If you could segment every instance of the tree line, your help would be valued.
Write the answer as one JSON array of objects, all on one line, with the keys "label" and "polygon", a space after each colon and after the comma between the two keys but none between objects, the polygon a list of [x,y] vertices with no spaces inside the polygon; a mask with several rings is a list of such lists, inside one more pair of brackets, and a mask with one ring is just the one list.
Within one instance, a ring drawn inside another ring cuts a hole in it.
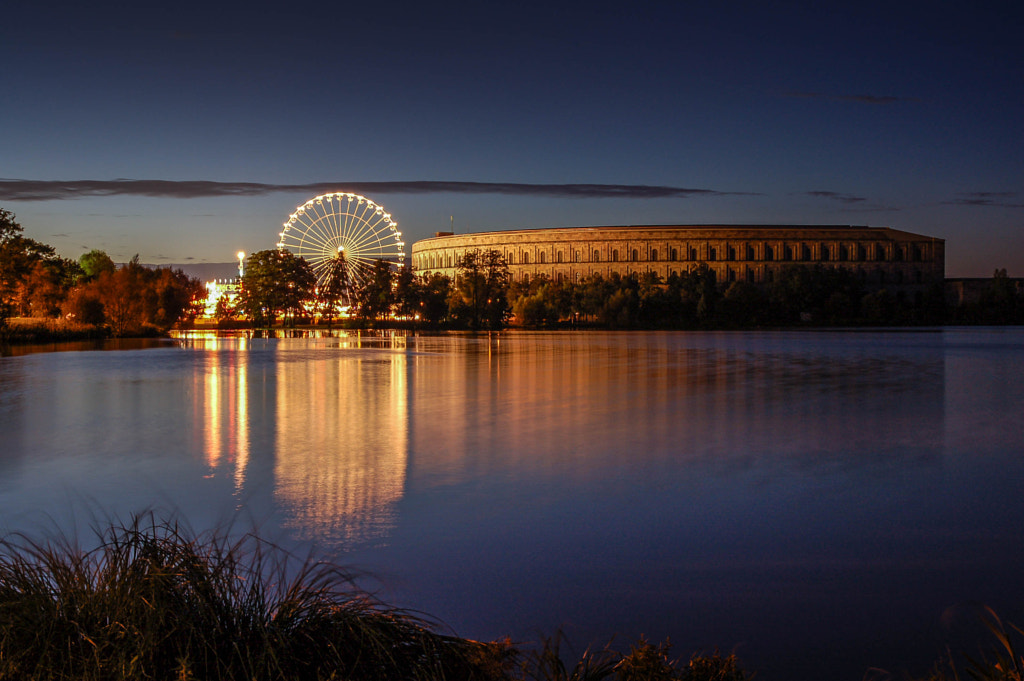
[{"label": "tree line", "polygon": [[998,270],[978,303],[948,309],[942,284],[911,295],[870,287],[853,272],[841,268],[793,265],[780,271],[773,282],[765,287],[742,281],[721,285],[706,263],[664,279],[655,273],[585,277],[578,281],[537,276],[527,281],[513,281],[505,258],[497,251],[469,251],[457,260],[455,279],[436,273],[415,275],[408,266],[396,270],[381,260],[363,272],[358,285],[346,279],[347,266],[340,257],[318,289],[308,265],[288,252],[263,251],[251,257],[237,310],[260,326],[271,325],[279,314],[287,324],[316,321],[333,323],[345,303],[356,326],[398,322],[434,328],[500,329],[512,319],[523,326],[591,326],[607,328],[645,328],[688,329],[799,325],[889,325],[963,323],[1024,323],[1024,297],[1004,270]]},{"label": "tree line", "polygon": [[91,250],[76,261],[58,256],[53,247],[24,236],[23,229],[12,212],[0,208],[0,333],[6,332],[11,317],[30,317],[44,319],[62,319],[99,328],[115,336],[160,334],[181,321],[193,318],[201,311],[206,289],[199,280],[185,275],[181,270],[153,269],[139,264],[137,256],[120,268],[102,250]]}]

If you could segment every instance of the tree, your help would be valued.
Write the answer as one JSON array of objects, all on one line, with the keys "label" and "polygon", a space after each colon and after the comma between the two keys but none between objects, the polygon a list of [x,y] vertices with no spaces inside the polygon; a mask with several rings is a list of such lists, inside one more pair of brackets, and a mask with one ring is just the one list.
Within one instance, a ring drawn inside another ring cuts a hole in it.
[{"label": "tree", "polygon": [[441,324],[446,318],[449,312],[449,306],[448,302],[452,289],[450,278],[440,273],[435,272],[428,275],[423,275],[419,281],[419,312],[421,320],[429,326],[435,327]]},{"label": "tree", "polygon": [[366,278],[357,295],[359,315],[364,321],[375,322],[382,316],[387,317],[394,301],[393,283],[394,275],[390,264],[382,259],[378,259],[373,264]]},{"label": "tree", "polygon": [[316,279],[305,259],[297,257],[289,251],[275,249],[259,251],[249,256],[245,273],[241,280],[238,308],[244,311],[256,326],[273,326],[278,314],[290,315],[293,322],[297,313],[302,310],[305,303],[313,298],[313,292]]},{"label": "tree", "polygon": [[88,280],[96,279],[99,275],[105,272],[110,273],[116,271],[116,265],[107,253],[101,250],[95,249],[80,256],[78,263],[82,270],[84,277]]},{"label": "tree", "polygon": [[492,250],[484,251],[474,250],[465,252],[457,261],[458,270],[455,295],[451,298],[453,314],[473,329],[487,328],[493,330],[502,329],[510,313],[508,294],[510,279],[509,269],[506,260],[500,251]]},{"label": "tree", "polygon": [[25,307],[30,296],[25,284],[30,277],[37,263],[41,262],[50,263],[60,260],[52,247],[23,236],[23,228],[15,219],[15,214],[0,207],[0,328],[4,327],[11,316]]},{"label": "tree", "polygon": [[347,262],[343,252],[340,252],[328,262],[325,276],[317,290],[317,300],[319,305],[320,313],[330,327],[334,318],[339,312],[339,306],[344,303],[351,303],[351,288],[349,279]]}]

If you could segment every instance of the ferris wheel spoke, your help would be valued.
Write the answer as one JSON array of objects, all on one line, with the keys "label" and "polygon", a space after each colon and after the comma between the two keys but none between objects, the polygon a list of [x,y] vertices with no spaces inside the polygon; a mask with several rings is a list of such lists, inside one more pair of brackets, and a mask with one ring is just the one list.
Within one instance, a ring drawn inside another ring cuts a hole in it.
[{"label": "ferris wheel spoke", "polygon": [[341,210],[341,195],[335,194],[330,196],[331,204],[331,215],[330,213],[331,230],[333,237],[337,240],[341,240],[341,231],[339,227],[339,213]]}]

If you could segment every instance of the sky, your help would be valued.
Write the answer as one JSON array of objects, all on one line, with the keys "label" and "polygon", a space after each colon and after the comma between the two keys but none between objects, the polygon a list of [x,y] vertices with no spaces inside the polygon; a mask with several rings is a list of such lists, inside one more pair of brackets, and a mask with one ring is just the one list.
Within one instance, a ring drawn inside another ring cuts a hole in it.
[{"label": "sky", "polygon": [[231,262],[236,252],[274,248],[282,225],[297,206],[321,192],[348,191],[367,196],[390,212],[408,244],[454,226],[457,232],[566,226],[662,224],[847,224],[894,228],[946,239],[946,276],[990,276],[997,267],[1024,278],[1024,13],[1015,2],[604,2],[301,2],[51,2],[41,0],[5,6],[0,44],[0,207],[13,211],[28,236],[52,245],[66,258],[101,248],[119,262],[134,256],[153,264]]}]

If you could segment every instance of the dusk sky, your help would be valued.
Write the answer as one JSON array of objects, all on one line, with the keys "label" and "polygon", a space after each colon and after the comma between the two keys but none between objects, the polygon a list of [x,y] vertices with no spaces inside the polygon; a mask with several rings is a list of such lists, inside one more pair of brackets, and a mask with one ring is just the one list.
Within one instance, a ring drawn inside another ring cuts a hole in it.
[{"label": "dusk sky", "polygon": [[40,2],[6,3],[0,51],[0,206],[16,213],[28,236],[50,244],[68,258],[99,247],[121,262],[137,253],[147,263],[229,262],[236,251],[272,248],[293,207],[325,191],[354,191],[381,203],[398,222],[408,245],[454,225],[457,232],[536,227],[638,224],[847,224],[891,227],[946,239],[947,276],[990,276],[997,266],[1024,277],[1024,23],[1019,3],[579,2],[192,3]]}]

